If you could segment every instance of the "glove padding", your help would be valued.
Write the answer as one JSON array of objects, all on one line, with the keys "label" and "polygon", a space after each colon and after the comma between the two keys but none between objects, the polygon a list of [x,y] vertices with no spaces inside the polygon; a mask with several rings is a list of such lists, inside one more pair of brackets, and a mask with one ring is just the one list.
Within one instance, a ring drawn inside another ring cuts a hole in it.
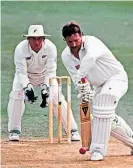
[{"label": "glove padding", "polygon": [[91,89],[89,82],[83,83],[79,82],[77,85],[77,89],[79,94],[84,95],[88,93],[89,93],[89,92]]},{"label": "glove padding", "polygon": [[89,92],[85,94],[81,94],[79,93],[77,97],[81,99],[82,102],[89,102],[93,99],[94,95],[94,90],[90,90]]},{"label": "glove padding", "polygon": [[36,96],[35,97],[33,88],[32,84],[29,83],[27,86],[28,87],[23,88],[25,96],[25,100],[26,100],[31,104],[35,102],[37,100],[38,96]]},{"label": "glove padding", "polygon": [[49,93],[49,88],[45,83],[43,86],[43,89],[41,90],[42,102],[40,105],[40,107],[44,108],[47,107],[48,107]]}]

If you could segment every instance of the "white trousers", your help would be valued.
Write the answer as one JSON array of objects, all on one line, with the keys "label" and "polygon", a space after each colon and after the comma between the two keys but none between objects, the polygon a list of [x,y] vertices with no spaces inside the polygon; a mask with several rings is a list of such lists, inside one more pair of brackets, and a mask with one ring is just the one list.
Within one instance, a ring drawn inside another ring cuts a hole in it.
[{"label": "white trousers", "polygon": [[98,151],[104,155],[106,155],[108,144],[109,139],[111,131],[111,127],[112,121],[115,116],[115,110],[117,106],[119,101],[122,97],[127,91],[128,87],[128,82],[126,74],[119,74],[115,75],[107,81],[106,82],[106,83],[99,87],[95,88],[95,95],[92,104],[92,111],[94,118],[92,122],[92,140],[91,144],[90,149],[92,153],[96,151]]},{"label": "white trousers", "polygon": [[[25,109],[24,96],[24,92],[23,92],[21,84],[19,82],[18,77],[19,76],[15,75],[13,83],[12,90],[9,97],[8,110],[8,130],[9,132],[13,130],[19,130],[21,133],[21,120]],[[57,117],[58,115],[58,107],[57,109],[58,101],[58,85],[56,80],[54,81],[53,92],[53,104],[54,108],[53,111],[55,116]],[[63,95],[62,96],[62,123],[65,130],[66,132],[67,118],[67,106],[66,101]],[[74,119],[72,111],[71,112],[71,130],[77,130],[78,128],[76,123]]]}]

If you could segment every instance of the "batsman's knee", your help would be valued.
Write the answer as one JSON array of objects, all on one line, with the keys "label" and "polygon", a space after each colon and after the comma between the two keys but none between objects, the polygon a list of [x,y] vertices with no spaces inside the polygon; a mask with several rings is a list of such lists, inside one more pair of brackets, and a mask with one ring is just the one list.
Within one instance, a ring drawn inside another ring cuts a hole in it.
[{"label": "batsman's knee", "polygon": [[113,95],[107,94],[97,94],[93,100],[92,105],[92,109],[93,115],[98,117],[99,118],[112,118],[114,116],[116,107],[117,107],[118,101],[117,102],[117,97]]}]

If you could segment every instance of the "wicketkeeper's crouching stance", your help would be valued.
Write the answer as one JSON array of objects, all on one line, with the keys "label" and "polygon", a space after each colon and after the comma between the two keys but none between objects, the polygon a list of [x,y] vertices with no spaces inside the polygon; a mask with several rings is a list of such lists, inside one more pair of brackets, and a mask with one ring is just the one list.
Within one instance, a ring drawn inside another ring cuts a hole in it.
[{"label": "wicketkeeper's crouching stance", "polygon": [[[94,86],[95,88],[94,98],[92,100],[92,111],[93,115],[92,126],[91,135],[92,133],[92,138],[90,148],[91,156],[91,160],[103,160],[106,155],[110,134],[124,143],[124,144],[132,149],[131,154],[133,154],[133,131],[125,121],[119,116],[115,114],[115,110],[117,106],[119,101],[122,97],[127,91],[128,87],[128,81],[127,74],[124,69],[121,63],[116,59],[112,53],[101,40],[93,36],[84,36],[81,31],[80,26],[75,22],[71,22],[63,26],[62,30],[62,34],[68,46],[63,50],[62,55],[62,60],[72,79],[78,92],[80,93],[78,97],[82,98],[85,102],[92,98],[92,92],[90,84]],[[88,82],[79,82],[85,78]]]},{"label": "wicketkeeper's crouching stance", "polygon": [[[33,86],[37,86],[41,88],[42,102],[40,105],[42,107],[48,107],[49,85],[49,78],[56,77],[57,59],[57,50],[55,45],[49,40],[44,38],[50,35],[45,34],[42,25],[31,25],[28,31],[28,35],[24,35],[27,39],[20,42],[17,46],[15,50],[14,59],[16,70],[15,76],[14,78],[12,90],[10,94],[10,97],[8,105],[8,114],[9,120],[8,122],[9,140],[14,141],[19,139],[19,135],[21,131],[21,122],[22,116],[24,112],[25,106],[25,100],[32,104],[38,98],[34,94],[34,90]],[[53,110],[56,117],[58,116],[58,111],[57,107],[58,101],[58,85],[56,79],[53,83]],[[71,141],[79,141],[80,137],[77,129],[77,125],[73,117],[72,110],[71,113]],[[67,116],[67,105],[64,97],[62,94],[62,118],[63,126],[66,132]]]}]

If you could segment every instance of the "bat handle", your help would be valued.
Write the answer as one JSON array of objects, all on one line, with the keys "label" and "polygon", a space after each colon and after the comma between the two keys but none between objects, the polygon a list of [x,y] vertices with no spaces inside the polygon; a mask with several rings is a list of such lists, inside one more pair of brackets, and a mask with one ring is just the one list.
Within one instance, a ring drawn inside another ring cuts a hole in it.
[{"label": "bat handle", "polygon": [[[81,77],[81,81],[82,83],[86,83],[87,81],[86,77],[82,78]],[[94,90],[93,84],[92,86],[91,84],[91,89]]]},{"label": "bat handle", "polygon": [[87,81],[85,77],[83,78],[81,78],[81,82],[84,83],[88,82]]}]

